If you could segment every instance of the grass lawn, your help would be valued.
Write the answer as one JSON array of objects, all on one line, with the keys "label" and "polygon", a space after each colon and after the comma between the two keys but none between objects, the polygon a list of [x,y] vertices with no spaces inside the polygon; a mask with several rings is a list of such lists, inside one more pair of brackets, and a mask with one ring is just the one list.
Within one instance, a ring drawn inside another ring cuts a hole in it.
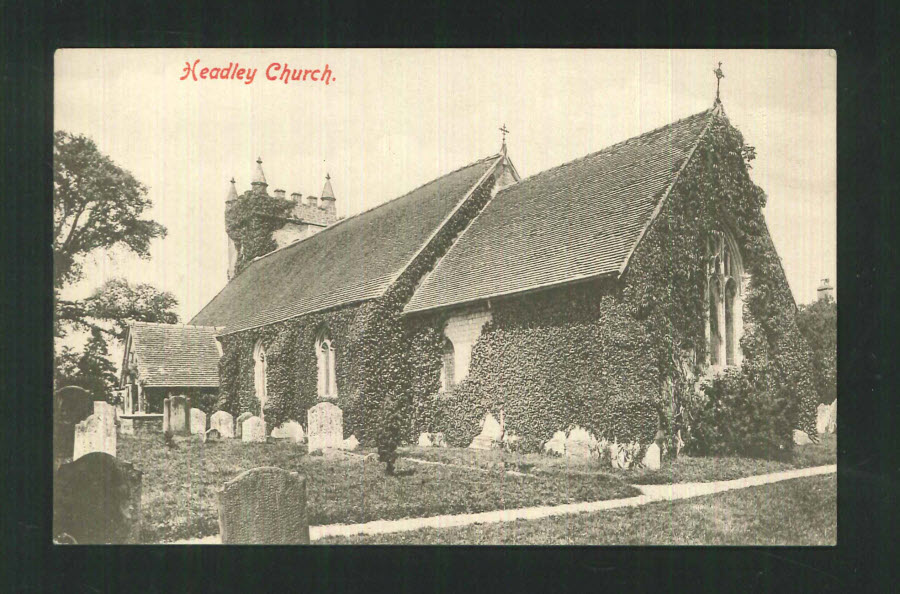
[{"label": "grass lawn", "polygon": [[638,507],[535,520],[440,529],[424,529],[412,532],[322,539],[317,544],[411,544],[570,545],[836,545],[836,476],[828,475],[793,480],[673,502],[660,502]]},{"label": "grass lawn", "polygon": [[260,466],[274,466],[308,476],[309,524],[354,523],[382,519],[396,519],[600,500],[633,496],[639,493],[620,478],[608,475],[547,474],[539,477],[512,476],[499,469],[483,472],[451,467],[419,464],[401,459],[397,465],[397,476],[387,477],[378,461],[340,455],[323,457],[307,456],[305,447],[288,443],[254,444],[231,440],[202,444],[198,436],[176,438],[176,448],[165,447],[162,433],[141,433],[134,436],[119,436],[117,455],[143,472],[142,498],[144,542],[150,543],[202,537],[218,533],[217,493],[224,483],[246,470]]},{"label": "grass lawn", "polygon": [[790,459],[778,461],[736,457],[699,457],[681,456],[674,460],[666,460],[660,470],[637,469],[633,470],[615,470],[607,466],[603,467],[598,460],[555,457],[539,454],[516,454],[495,450],[486,451],[455,448],[431,448],[409,447],[401,448],[401,455],[433,461],[476,467],[487,470],[498,470],[504,468],[539,476],[552,475],[574,475],[587,474],[616,476],[631,484],[662,484],[726,480],[799,468],[836,463],[836,438],[834,434],[821,435],[820,443],[795,447]]}]

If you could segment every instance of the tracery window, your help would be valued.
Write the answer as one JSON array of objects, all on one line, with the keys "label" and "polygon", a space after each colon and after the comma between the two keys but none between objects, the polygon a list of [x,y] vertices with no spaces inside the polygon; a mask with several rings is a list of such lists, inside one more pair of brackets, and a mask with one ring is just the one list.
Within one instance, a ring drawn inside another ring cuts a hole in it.
[{"label": "tracery window", "polygon": [[316,342],[317,367],[318,371],[318,395],[323,398],[333,398],[337,396],[336,384],[335,361],[335,352],[332,339],[330,333],[327,328],[320,332]]},{"label": "tracery window", "polygon": [[741,364],[740,340],[742,333],[743,287],[744,279],[742,263],[738,247],[732,235],[726,231],[713,231],[706,238],[707,273],[706,298],[707,306],[706,316],[707,360],[711,367],[717,368]]}]

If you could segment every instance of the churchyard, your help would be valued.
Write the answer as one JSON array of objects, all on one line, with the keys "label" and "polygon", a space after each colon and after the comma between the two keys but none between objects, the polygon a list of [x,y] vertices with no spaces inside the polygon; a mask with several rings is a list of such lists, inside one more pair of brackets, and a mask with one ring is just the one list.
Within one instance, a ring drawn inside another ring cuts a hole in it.
[{"label": "churchyard", "polygon": [[[823,432],[818,443],[802,442],[780,459],[681,456],[617,462],[624,454],[623,444],[584,445],[580,429],[550,440],[542,453],[520,453],[491,437],[495,422],[489,415],[482,432],[468,448],[446,447],[440,434],[423,434],[416,446],[401,446],[394,474],[386,472],[375,451],[360,447],[354,437],[342,439],[342,411],[331,403],[321,403],[308,412],[309,436],[298,422],[288,422],[268,432],[262,419],[246,413],[235,419],[221,411],[208,416],[180,396],[165,399],[162,423],[130,423],[108,403],[84,401],[84,395],[72,390],[66,408],[78,409],[56,433],[74,435],[58,463],[54,510],[61,532],[79,534],[78,542],[172,543],[176,542],[309,543],[313,528],[318,531],[312,540],[323,543],[581,543],[731,543],[735,544],[811,542],[824,545],[834,535],[834,476],[806,478],[695,498],[693,503],[651,500],[636,508],[514,521],[502,520],[500,526],[413,529],[382,534],[335,536],[334,526],[366,523],[465,515],[580,504],[617,503],[645,495],[662,486],[708,484],[836,463],[836,434]],[[703,509],[715,509],[710,525],[665,536],[659,529],[667,521],[690,527],[702,521]],[[820,522],[814,531],[796,533],[805,520]],[[609,523],[635,524],[629,533]],[[757,513],[763,500],[769,512],[763,517]],[[93,413],[76,423],[78,415]]]}]

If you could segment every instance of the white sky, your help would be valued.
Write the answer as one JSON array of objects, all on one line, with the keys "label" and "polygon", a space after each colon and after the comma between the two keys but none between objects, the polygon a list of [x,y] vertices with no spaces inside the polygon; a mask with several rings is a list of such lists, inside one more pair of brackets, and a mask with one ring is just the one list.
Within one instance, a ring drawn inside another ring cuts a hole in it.
[{"label": "white sky", "polygon": [[[758,150],[750,175],[769,194],[766,218],[798,304],[814,300],[820,278],[836,279],[836,57],[833,51],[741,50],[290,50],[75,49],[55,53],[54,129],[90,135],[104,153],[150,188],[153,209],[146,215],[168,227],[168,237],[154,242],[150,262],[122,253],[91,257],[85,280],[67,293],[71,297],[85,296],[109,277],[120,276],[173,292],[179,302],[179,315],[185,323],[225,285],[227,262],[224,203],[230,177],[235,176],[239,193],[247,189],[256,158],[261,155],[269,188],[319,196],[326,171],[331,173],[339,216],[351,215],[392,199],[440,175],[500,150],[499,125],[507,124],[509,154],[523,178],[710,107],[715,95],[714,67],[723,61],[722,100],[730,120]],[[259,69],[254,82],[181,80],[185,63],[200,58],[199,68],[225,67],[231,62]],[[329,83],[267,81],[263,72],[272,61],[311,69],[329,66],[335,78]]]}]

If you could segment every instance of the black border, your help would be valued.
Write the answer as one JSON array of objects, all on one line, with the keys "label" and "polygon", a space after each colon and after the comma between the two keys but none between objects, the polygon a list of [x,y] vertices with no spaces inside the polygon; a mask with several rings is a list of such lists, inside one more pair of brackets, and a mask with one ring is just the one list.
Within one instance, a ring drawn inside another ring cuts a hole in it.
[{"label": "black border", "polygon": [[[896,252],[889,240],[898,185],[887,162],[897,94],[889,72],[896,51],[890,17],[896,17],[895,3],[851,4],[749,3],[736,10],[719,3],[692,6],[628,3],[613,10],[591,3],[545,5],[546,16],[526,6],[420,2],[415,7],[317,4],[268,7],[249,2],[177,3],[167,9],[156,3],[78,2],[66,0],[38,3],[0,1],[2,141],[0,159],[4,172],[0,238],[3,242],[2,389],[4,464],[0,582],[4,591],[185,591],[239,589],[246,591],[351,589],[409,591],[472,588],[505,591],[524,587],[558,591],[568,586],[596,590],[610,585],[721,590],[727,584],[753,590],[889,590],[897,581],[893,503],[896,480],[895,396],[891,389],[896,371],[883,328],[896,327],[895,282]],[[837,548],[431,547],[248,548],[180,547],[51,547],[50,542],[50,379],[52,375],[50,226],[53,51],[58,47],[201,47],[365,47],[366,46],[512,47],[835,48],[838,54],[838,198],[839,390],[842,400],[839,446],[839,527]]]}]

